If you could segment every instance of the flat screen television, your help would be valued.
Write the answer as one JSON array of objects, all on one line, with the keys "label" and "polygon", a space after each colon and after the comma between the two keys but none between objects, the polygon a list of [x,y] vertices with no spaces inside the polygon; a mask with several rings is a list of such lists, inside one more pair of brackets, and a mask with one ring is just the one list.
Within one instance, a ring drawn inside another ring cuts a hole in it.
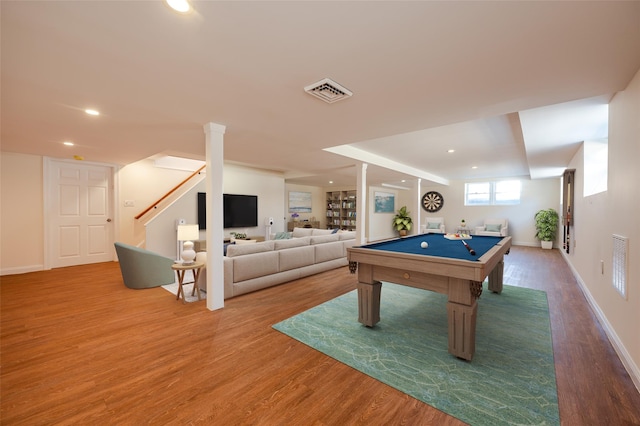
[{"label": "flat screen television", "polygon": [[[223,208],[224,228],[233,228],[254,227],[258,226],[258,197],[254,195],[223,194]],[[199,229],[206,229],[206,193],[198,193],[198,219]]]}]

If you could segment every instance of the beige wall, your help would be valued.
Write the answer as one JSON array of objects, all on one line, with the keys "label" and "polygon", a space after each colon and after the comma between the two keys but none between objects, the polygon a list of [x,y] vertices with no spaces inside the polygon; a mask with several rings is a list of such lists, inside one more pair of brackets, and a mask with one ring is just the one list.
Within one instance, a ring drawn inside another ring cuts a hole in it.
[{"label": "beige wall", "polygon": [[0,156],[0,239],[1,243],[0,260],[0,271],[3,275],[8,274],[29,272],[43,269],[44,263],[43,172],[43,159],[39,156],[2,152]]},{"label": "beige wall", "polygon": [[[312,213],[300,213],[298,220],[312,220],[314,217],[319,223],[320,228],[326,228],[326,193],[323,188],[319,187],[304,185],[290,184],[286,183],[285,185],[284,204],[284,215],[281,219],[275,216],[276,223],[281,222],[283,231],[287,231],[287,223],[292,220],[291,215],[288,210],[289,192],[293,191],[302,192],[310,192],[312,195]],[[274,227],[273,232],[277,232]]]},{"label": "beige wall", "polygon": [[[395,194],[395,211],[406,204],[414,221],[414,228],[411,233],[419,232],[419,222],[424,223],[429,216],[445,217],[447,232],[454,232],[463,217],[471,228],[481,225],[485,218],[507,218],[509,222],[510,234],[515,245],[540,246],[539,242],[535,237],[535,225],[533,217],[538,210],[552,208],[560,211],[561,182],[559,178],[540,179],[532,180],[528,178],[516,177],[522,181],[522,200],[520,204],[507,206],[464,206],[464,185],[466,181],[452,181],[449,186],[422,186],[421,193],[433,190],[440,192],[445,200],[443,208],[438,213],[428,214],[418,206],[414,198],[418,196],[414,185],[407,183],[408,190],[400,190],[395,188],[372,186],[368,187],[367,217],[365,234],[368,242],[394,237],[398,234],[391,227],[392,214],[373,213],[374,192],[378,191]],[[324,194],[329,191],[351,190],[356,187],[334,188],[324,187],[319,193],[316,187],[286,184],[286,191],[308,191],[313,193],[313,213],[301,217],[314,216],[323,223],[326,219],[326,210],[322,203],[322,210],[318,212],[316,198],[323,200]],[[555,247],[561,246],[561,232],[559,232]]]},{"label": "beige wall", "polygon": [[[438,212],[430,215],[422,210],[421,215],[423,224],[428,216],[444,217],[447,232],[453,232],[463,218],[470,229],[483,224],[485,218],[507,218],[509,225],[509,234],[514,245],[539,246],[539,242],[535,237],[535,229],[534,214],[541,209],[553,208],[560,212],[560,198],[561,184],[559,178],[539,179],[532,180],[527,177],[514,177],[522,182],[521,202],[515,205],[493,206],[464,206],[464,184],[471,181],[452,181],[448,187],[440,186],[423,187],[422,193],[432,190],[440,192],[444,199],[443,208]],[[491,181],[496,179],[478,179],[477,181]],[[559,239],[562,234],[558,232]]]},{"label": "beige wall", "polygon": [[[0,275],[30,272],[44,269],[43,157],[31,155],[2,152],[0,156],[0,181],[1,185],[0,200]],[[144,241],[144,229],[133,217],[191,174],[190,172],[156,168],[151,160],[143,160],[121,168],[117,173],[117,223],[115,239],[129,244],[138,245]],[[271,232],[284,230],[285,205],[284,177],[279,173],[262,171],[234,165],[225,165],[224,178],[224,191],[230,193],[259,195],[258,227],[246,230],[252,235],[262,236],[266,234],[264,219],[270,216],[277,220]],[[180,205],[173,207],[171,221],[177,216],[196,222],[196,194],[190,194]],[[174,243],[160,237],[156,243],[161,253],[171,256],[175,254]],[[125,201],[134,201],[134,207],[124,207]],[[195,191],[205,190],[203,186]],[[318,193],[323,192],[316,187]]]},{"label": "beige wall", "polygon": [[[143,160],[122,168],[119,173],[120,203],[120,235],[118,240],[129,244],[140,245],[144,242],[144,247],[157,253],[170,257],[175,257],[177,253],[176,230],[175,223],[177,219],[185,219],[188,224],[197,224],[197,192],[206,192],[206,184],[204,180],[182,195],[179,200],[162,209],[162,213],[144,225],[140,221],[134,220],[134,216],[156,201],[168,191],[192,174],[192,172],[158,168],[149,160]],[[274,217],[275,221],[272,232],[283,230],[284,184],[284,179],[281,173],[249,168],[226,163],[224,170],[224,193],[258,195],[258,226],[244,229],[225,229],[225,236],[230,236],[231,231],[245,232],[251,236],[266,236],[265,218]],[[134,201],[135,208],[123,207],[126,200]],[[205,231],[201,231],[201,239],[205,238]]]},{"label": "beige wall", "polygon": [[[606,192],[587,197],[583,196],[584,169],[583,164],[584,151],[580,149],[571,162],[570,168],[576,168],[575,207],[575,245],[566,257],[571,266],[578,275],[585,292],[623,360],[635,379],[636,386],[640,387],[640,234],[638,215],[640,211],[640,169],[637,164],[640,154],[640,70],[625,91],[616,94],[610,104],[608,172],[608,188]],[[627,285],[627,300],[623,299],[612,286],[612,234],[629,237],[629,265]],[[604,274],[601,268],[601,261],[604,262]]]},{"label": "beige wall", "polygon": [[[392,226],[394,216],[401,207],[406,206],[410,216],[413,221],[413,226],[409,234],[419,233],[419,227],[416,222],[415,208],[414,205],[417,192],[413,189],[408,190],[385,187],[373,186],[368,186],[366,226],[365,235],[367,241],[371,242],[391,238],[397,237],[398,233]],[[394,213],[375,213],[375,192],[389,193],[394,195]]]},{"label": "beige wall", "polygon": [[[140,213],[178,184],[191,175],[190,171],[168,169],[156,167],[153,160],[145,159],[122,167],[118,172],[118,194],[119,204],[118,208],[119,218],[117,240],[132,245],[141,245],[145,239],[144,227],[133,218]],[[133,206],[125,206],[125,201],[133,202]]]},{"label": "beige wall", "polygon": [[[258,195],[258,227],[247,229],[248,235],[262,236],[266,235],[265,219],[269,217],[273,217],[275,222],[271,232],[279,232],[286,231],[286,226],[280,218],[284,217],[286,212],[285,185],[283,174],[277,172],[255,169],[234,165],[225,164],[224,175],[224,193]],[[224,232],[233,231],[230,229]]]}]

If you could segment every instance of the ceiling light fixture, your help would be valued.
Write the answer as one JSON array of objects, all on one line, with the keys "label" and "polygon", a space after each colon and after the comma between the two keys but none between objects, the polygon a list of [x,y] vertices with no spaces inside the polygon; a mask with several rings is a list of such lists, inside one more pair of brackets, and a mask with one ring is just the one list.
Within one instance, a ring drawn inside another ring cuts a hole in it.
[{"label": "ceiling light fixture", "polygon": [[446,152],[450,153],[454,153],[456,151],[454,149],[450,149]]},{"label": "ceiling light fixture", "polygon": [[475,169],[479,168],[477,167],[479,166],[473,166],[470,168]]},{"label": "ceiling light fixture", "polygon": [[74,146],[74,143],[69,141],[66,141],[62,143],[66,146]]},{"label": "ceiling light fixture", "polygon": [[166,0],[166,2],[170,7],[176,11],[181,13],[185,13],[189,11],[191,8],[187,0]]},{"label": "ceiling light fixture", "polygon": [[99,111],[91,109],[85,109],[85,113],[89,114],[90,115],[96,116],[100,115]]}]

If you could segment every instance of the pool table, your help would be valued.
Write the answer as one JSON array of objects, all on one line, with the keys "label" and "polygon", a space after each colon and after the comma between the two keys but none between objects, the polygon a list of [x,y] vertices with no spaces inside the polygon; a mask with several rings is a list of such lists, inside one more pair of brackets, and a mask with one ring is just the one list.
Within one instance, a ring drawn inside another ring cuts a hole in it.
[{"label": "pool table", "polygon": [[[475,337],[477,306],[477,300],[482,292],[482,281],[489,276],[489,290],[500,294],[502,290],[503,258],[511,248],[511,237],[474,236],[470,239],[464,239],[469,249],[459,240],[449,240],[442,234],[421,234],[414,236],[394,239],[348,248],[349,267],[352,273],[358,272],[358,298],[359,322],[370,328],[380,321],[380,308],[381,282],[385,281],[432,291],[447,295],[448,337],[448,350],[454,356],[471,361],[475,351]],[[422,249],[421,242],[426,242],[429,246]],[[476,253],[471,254],[471,249]]]}]

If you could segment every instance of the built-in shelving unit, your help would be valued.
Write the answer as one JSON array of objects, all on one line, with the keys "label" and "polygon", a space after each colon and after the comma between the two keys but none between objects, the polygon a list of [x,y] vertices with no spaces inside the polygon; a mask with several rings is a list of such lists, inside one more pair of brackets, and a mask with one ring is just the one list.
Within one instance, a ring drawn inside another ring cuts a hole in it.
[{"label": "built-in shelving unit", "polygon": [[332,229],[339,228],[345,230],[356,230],[356,190],[349,190],[347,191],[334,191],[326,193],[327,205],[327,210],[326,214],[327,218],[327,228]]}]

